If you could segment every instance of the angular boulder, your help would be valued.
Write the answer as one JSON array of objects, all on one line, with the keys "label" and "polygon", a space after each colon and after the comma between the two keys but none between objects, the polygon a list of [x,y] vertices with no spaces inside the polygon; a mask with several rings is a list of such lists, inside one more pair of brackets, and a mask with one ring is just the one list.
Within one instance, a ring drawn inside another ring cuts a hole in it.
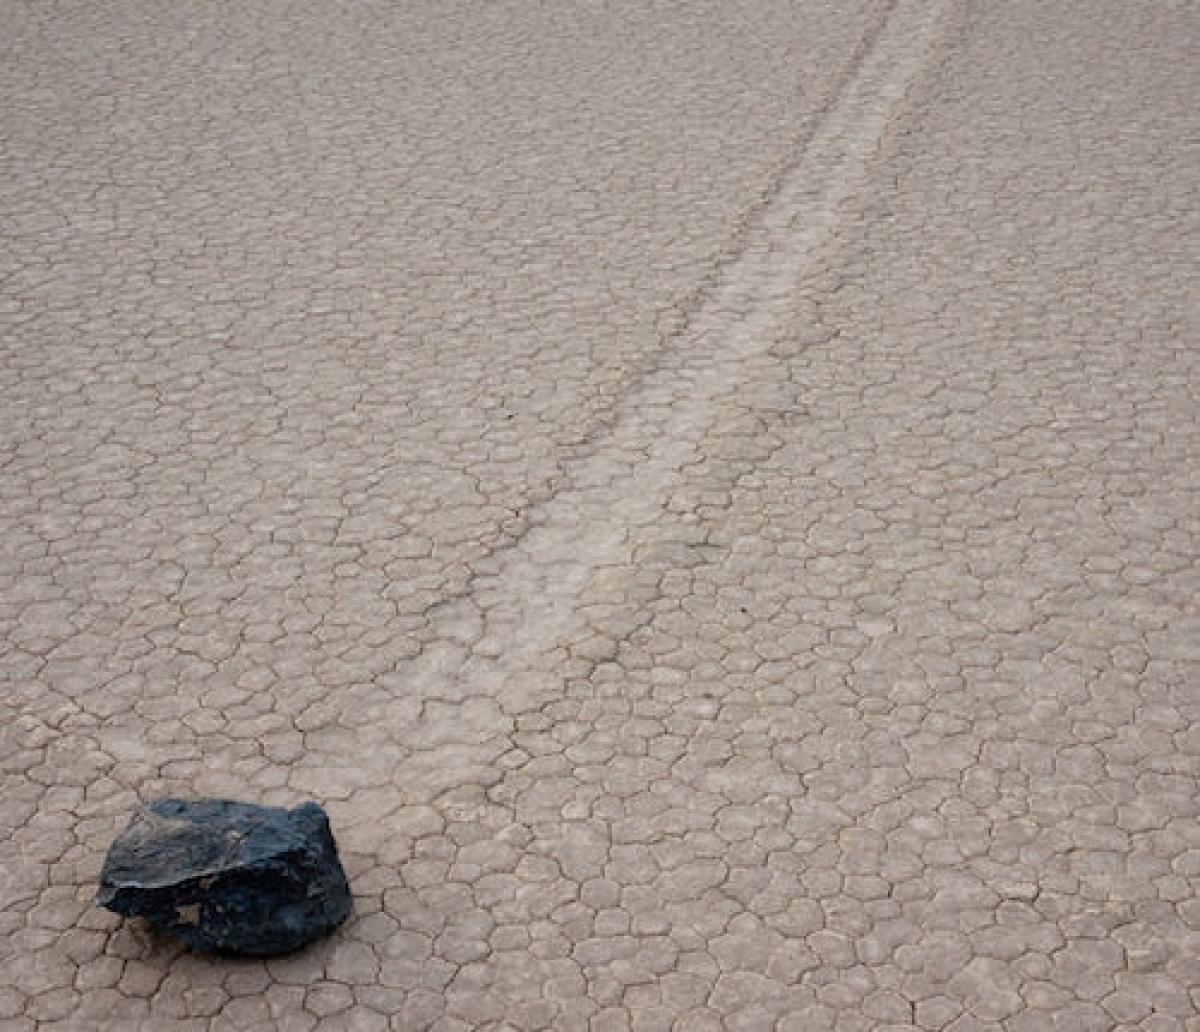
[{"label": "angular boulder", "polygon": [[289,810],[214,799],[190,800],[166,798],[141,806],[110,848],[103,866],[97,902],[125,917],[140,916],[165,933],[200,951],[262,956],[290,952],[339,925],[351,911],[351,897],[324,809],[312,802]]}]

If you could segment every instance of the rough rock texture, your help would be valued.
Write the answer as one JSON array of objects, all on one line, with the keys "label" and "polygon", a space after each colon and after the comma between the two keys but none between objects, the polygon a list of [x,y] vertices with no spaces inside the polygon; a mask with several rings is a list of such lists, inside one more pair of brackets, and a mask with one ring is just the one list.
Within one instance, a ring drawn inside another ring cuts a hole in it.
[{"label": "rough rock texture", "polygon": [[219,800],[161,799],[141,807],[110,849],[102,871],[98,902],[123,916],[139,916],[198,950],[263,955],[290,952],[340,924],[350,914],[351,897],[324,809],[310,802],[290,810]]}]

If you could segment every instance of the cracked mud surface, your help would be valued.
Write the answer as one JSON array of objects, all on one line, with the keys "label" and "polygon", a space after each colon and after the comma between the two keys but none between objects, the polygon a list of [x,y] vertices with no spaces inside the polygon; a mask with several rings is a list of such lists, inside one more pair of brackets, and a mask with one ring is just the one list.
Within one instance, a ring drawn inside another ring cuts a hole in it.
[{"label": "cracked mud surface", "polygon": [[[3,541],[0,604],[0,1030],[380,1029],[979,1030],[1200,1030],[1200,494],[1196,332],[1198,9],[1176,2],[584,4],[52,4],[6,3],[0,53],[0,397]],[[290,958],[243,963],[193,956],[90,904],[103,852],[140,797],[219,794],[282,805],[313,797],[329,808],[355,895],[356,915],[334,936]]]}]

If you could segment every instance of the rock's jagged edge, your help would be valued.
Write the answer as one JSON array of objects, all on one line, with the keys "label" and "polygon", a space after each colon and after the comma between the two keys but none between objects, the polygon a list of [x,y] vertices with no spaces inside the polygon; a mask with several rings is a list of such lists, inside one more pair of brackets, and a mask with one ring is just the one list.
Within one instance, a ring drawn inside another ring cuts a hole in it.
[{"label": "rock's jagged edge", "polygon": [[221,800],[161,799],[141,807],[111,847],[102,870],[97,903],[125,917],[142,917],[155,927],[199,951],[261,956],[290,952],[338,926],[351,912],[351,896],[325,811],[313,802],[288,810]]}]

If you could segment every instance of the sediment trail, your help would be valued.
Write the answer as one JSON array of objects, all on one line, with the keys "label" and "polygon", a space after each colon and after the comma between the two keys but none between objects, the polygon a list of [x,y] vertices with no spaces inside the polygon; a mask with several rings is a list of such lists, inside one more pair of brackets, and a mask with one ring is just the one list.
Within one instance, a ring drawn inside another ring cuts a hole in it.
[{"label": "sediment trail", "polygon": [[[469,752],[455,761],[486,766],[497,756],[514,714],[538,705],[561,679],[554,662],[589,653],[588,606],[611,602],[597,581],[630,572],[650,549],[688,563],[688,550],[702,543],[696,518],[669,512],[672,493],[704,455],[704,440],[716,427],[754,415],[733,399],[755,366],[772,365],[771,349],[800,316],[796,289],[863,182],[871,160],[912,85],[932,60],[948,9],[945,4],[900,0],[893,7],[810,135],[799,159],[784,175],[733,259],[727,261],[657,367],[634,384],[609,428],[566,466],[556,490],[527,515],[529,529],[511,546],[496,553],[467,596],[444,604],[432,616],[469,631],[438,640],[398,674],[409,694],[450,703],[449,707],[422,706],[421,729],[411,727],[411,709],[389,738],[441,746],[458,741]],[[438,772],[445,766],[426,751],[400,759],[389,749],[375,749],[371,766],[386,767],[415,797],[430,798],[446,783]],[[771,439],[764,434],[720,467],[724,487],[771,449]],[[494,698],[499,705],[483,707],[493,718],[461,724],[460,703],[469,699]],[[763,397],[764,411],[779,407],[779,398]]]}]

